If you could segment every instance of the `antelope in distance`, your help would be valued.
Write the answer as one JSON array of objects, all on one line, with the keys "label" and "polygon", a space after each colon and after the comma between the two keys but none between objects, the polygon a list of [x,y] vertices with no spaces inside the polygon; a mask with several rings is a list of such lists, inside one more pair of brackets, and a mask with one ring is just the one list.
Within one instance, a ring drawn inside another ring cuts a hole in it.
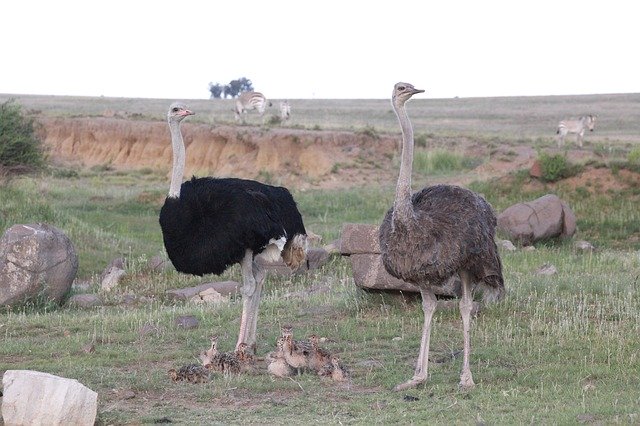
[{"label": "antelope in distance", "polygon": [[583,146],[583,140],[585,129],[589,129],[589,131],[593,132],[595,127],[596,115],[585,115],[576,120],[564,120],[559,122],[557,130],[558,138],[558,147],[564,146],[564,141],[567,134],[576,134],[576,138],[579,146],[581,149]]}]

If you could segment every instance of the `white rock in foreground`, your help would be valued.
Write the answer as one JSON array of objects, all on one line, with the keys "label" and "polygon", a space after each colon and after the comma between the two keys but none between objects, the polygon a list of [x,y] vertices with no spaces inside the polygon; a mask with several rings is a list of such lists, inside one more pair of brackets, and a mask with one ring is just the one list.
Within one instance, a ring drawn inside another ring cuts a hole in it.
[{"label": "white rock in foreground", "polygon": [[98,394],[76,380],[64,378],[42,372],[26,370],[7,370],[3,377],[2,417],[5,425],[94,425],[97,413],[97,400]]}]

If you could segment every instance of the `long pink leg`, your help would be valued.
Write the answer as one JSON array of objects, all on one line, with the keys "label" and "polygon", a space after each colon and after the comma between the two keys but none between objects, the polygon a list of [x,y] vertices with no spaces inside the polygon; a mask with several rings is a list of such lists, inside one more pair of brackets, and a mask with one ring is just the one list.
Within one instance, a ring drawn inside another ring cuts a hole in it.
[{"label": "long pink leg", "polygon": [[251,250],[247,250],[241,265],[243,282],[241,290],[243,301],[243,309],[241,319],[239,336],[236,346],[236,350],[241,343],[245,343],[255,351],[258,310],[263,286],[265,277],[265,273],[253,261],[253,254]]},{"label": "long pink leg", "polygon": [[470,339],[470,318],[473,307],[473,304],[471,288],[471,275],[466,271],[461,271],[460,276],[462,284],[462,297],[459,305],[463,323],[464,345],[463,365],[459,385],[462,389],[472,389],[475,385],[470,368],[470,354],[471,350]]},{"label": "long pink leg", "polygon": [[421,340],[421,345],[414,375],[409,381],[398,385],[393,389],[396,391],[401,391],[407,389],[413,388],[424,382],[428,379],[428,367],[431,324],[432,318],[437,306],[437,299],[432,291],[429,287],[420,289],[422,297],[422,306],[424,314],[424,322]]}]

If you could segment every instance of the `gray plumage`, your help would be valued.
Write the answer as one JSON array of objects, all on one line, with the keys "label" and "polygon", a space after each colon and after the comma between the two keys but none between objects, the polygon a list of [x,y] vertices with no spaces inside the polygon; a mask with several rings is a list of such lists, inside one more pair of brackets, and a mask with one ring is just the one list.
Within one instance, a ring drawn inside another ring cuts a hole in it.
[{"label": "gray plumage", "polygon": [[464,331],[464,358],[460,384],[464,388],[474,387],[469,364],[470,343],[469,338],[470,314],[472,307],[472,290],[475,283],[486,287],[485,299],[499,299],[504,293],[501,263],[494,238],[497,221],[491,206],[478,194],[458,186],[442,185],[427,187],[415,193],[411,194],[411,179],[414,143],[412,127],[404,105],[414,94],[424,92],[407,83],[396,83],[391,101],[402,129],[403,139],[401,164],[394,205],[387,213],[380,228],[379,240],[385,269],[394,277],[416,284],[420,289],[425,318],[418,361],[413,378],[407,382],[396,386],[395,390],[402,390],[419,385],[427,380],[428,360],[431,319],[437,303],[432,287],[442,286],[451,276],[459,275],[462,282],[462,296],[460,304]]}]

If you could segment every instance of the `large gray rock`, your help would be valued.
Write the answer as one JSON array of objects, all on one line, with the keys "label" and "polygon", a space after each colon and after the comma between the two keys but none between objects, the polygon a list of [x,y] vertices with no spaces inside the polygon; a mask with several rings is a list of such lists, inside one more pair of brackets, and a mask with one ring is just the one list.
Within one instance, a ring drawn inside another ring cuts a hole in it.
[{"label": "large gray rock", "polygon": [[83,385],[76,380],[64,378],[41,372],[26,370],[7,370],[3,377],[2,415],[5,425],[94,425],[97,413],[97,393]]},{"label": "large gray rock", "polygon": [[508,236],[509,239],[523,245],[530,245],[538,241],[552,238],[573,236],[576,230],[576,219],[575,215],[569,206],[554,194],[548,194],[531,202],[519,203],[508,208],[498,215],[498,230]]},{"label": "large gray rock", "polygon": [[64,233],[55,227],[45,224],[29,224],[27,225],[14,225],[7,230],[0,240],[0,305],[10,305],[30,300],[42,295],[59,303],[70,289],[77,273],[78,263],[78,258],[72,243]]}]

